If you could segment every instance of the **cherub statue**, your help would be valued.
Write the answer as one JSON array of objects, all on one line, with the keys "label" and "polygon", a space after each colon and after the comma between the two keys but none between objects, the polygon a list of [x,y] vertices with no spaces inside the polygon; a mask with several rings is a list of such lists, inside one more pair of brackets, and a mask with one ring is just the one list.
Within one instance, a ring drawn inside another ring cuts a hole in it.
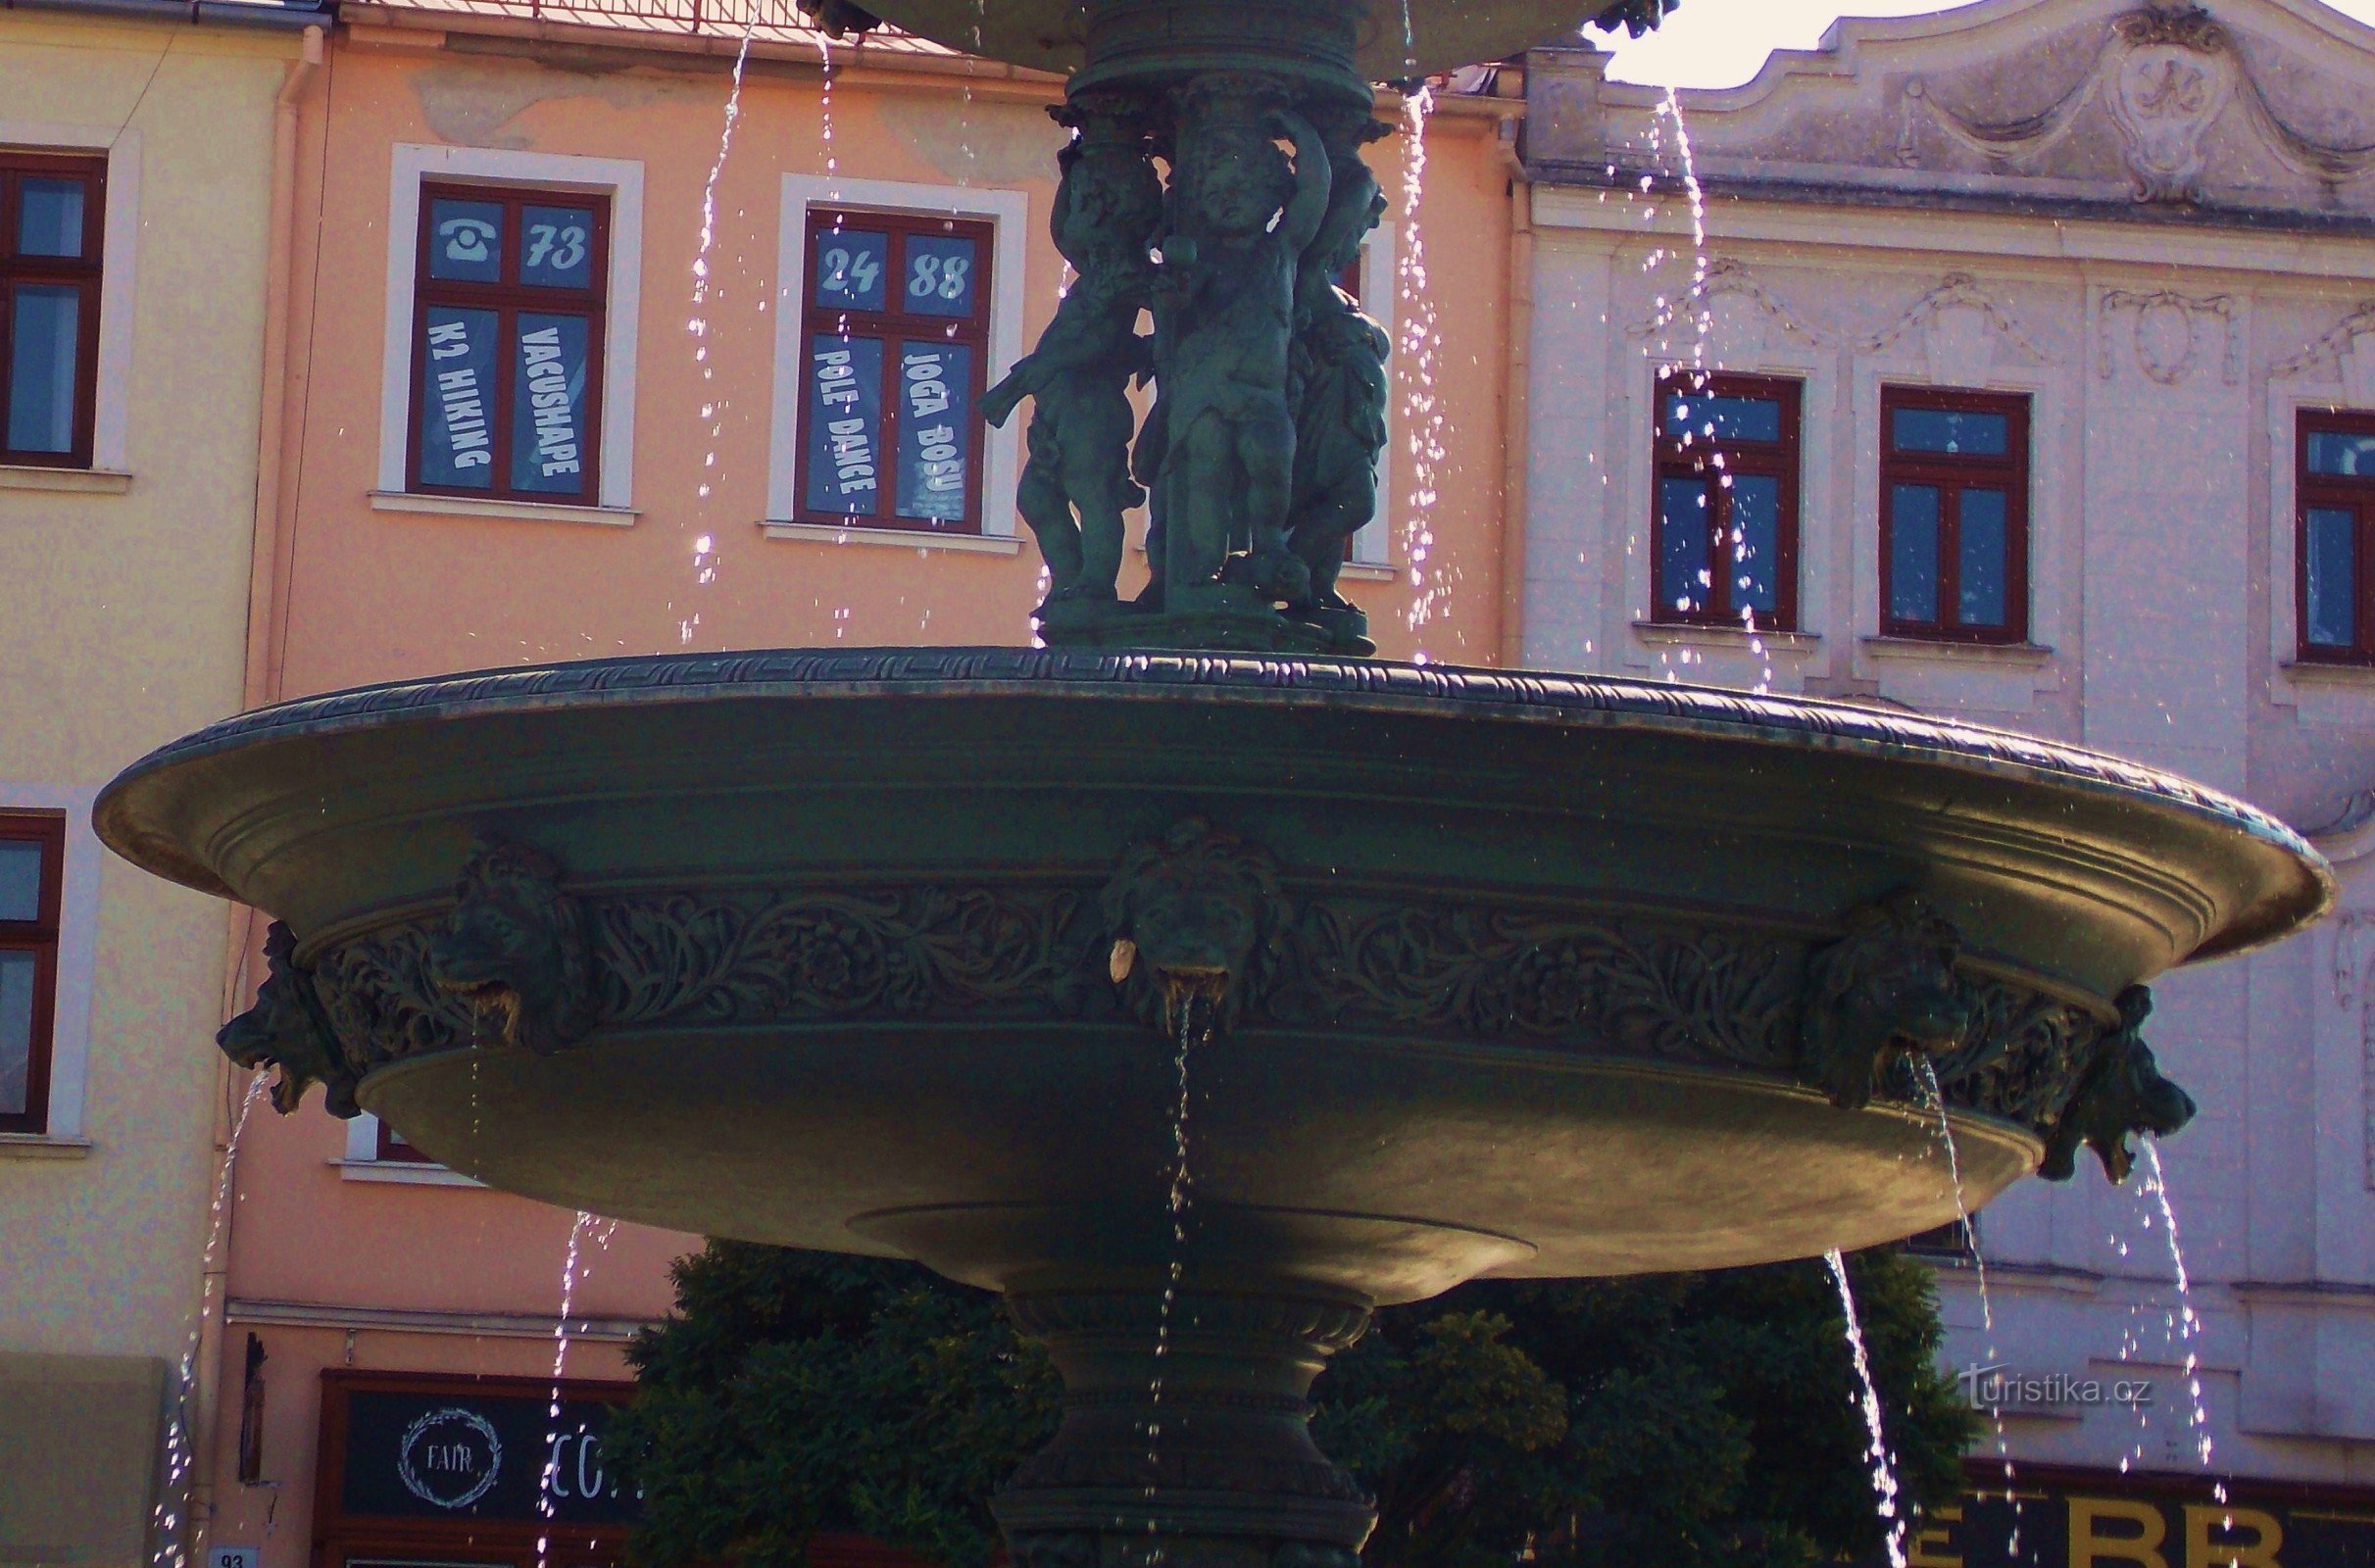
[{"label": "cherub statue", "polygon": [[1151,366],[1150,343],[1134,330],[1153,279],[1147,247],[1162,220],[1162,193],[1129,103],[1089,94],[1085,101],[1052,112],[1079,132],[1059,157],[1063,172],[1050,218],[1053,242],[1079,274],[1033,351],[983,397],[982,412],[992,425],[1002,425],[1025,395],[1036,401],[1027,435],[1028,457],[1017,487],[1017,507],[1036,536],[1052,581],[1047,603],[1113,601],[1123,546],[1123,514],[1145,497],[1129,476],[1129,447],[1135,418],[1126,395],[1127,379]]},{"label": "cherub statue", "polygon": [[[1162,396],[1160,482],[1164,486],[1165,605],[1172,610],[1191,608],[1196,587],[1223,576],[1271,601],[1301,602],[1309,595],[1309,573],[1285,542],[1296,430],[1285,393],[1298,260],[1317,231],[1327,206],[1331,163],[1316,130],[1301,116],[1269,108],[1268,84],[1215,74],[1192,83],[1173,172],[1170,231],[1163,240],[1157,272],[1158,370]],[[1283,134],[1295,147],[1292,165],[1275,142]],[[1242,542],[1250,553],[1233,561],[1232,549]]]},{"label": "cherub statue", "polygon": [[1329,126],[1332,184],[1327,211],[1298,271],[1288,392],[1297,431],[1288,525],[1288,543],[1310,574],[1308,599],[1291,607],[1358,617],[1358,612],[1334,589],[1348,539],[1375,515],[1379,456],[1387,439],[1385,419],[1391,393],[1386,362],[1391,346],[1388,335],[1336,281],[1359,257],[1361,243],[1388,205],[1373,173],[1360,156],[1360,145],[1388,129],[1363,114],[1346,124]]}]

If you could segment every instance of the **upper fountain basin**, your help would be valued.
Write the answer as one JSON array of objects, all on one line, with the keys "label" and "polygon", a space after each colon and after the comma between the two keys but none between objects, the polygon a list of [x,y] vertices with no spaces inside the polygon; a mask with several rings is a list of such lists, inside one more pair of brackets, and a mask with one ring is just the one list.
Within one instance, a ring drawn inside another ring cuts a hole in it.
[{"label": "upper fountain basin", "polygon": [[280,958],[306,1002],[256,1026],[264,1039],[320,1031],[327,1078],[446,1163],[533,1197],[714,1234],[918,1256],[961,1277],[1013,1288],[1142,1275],[1162,1258],[1174,1078],[1162,989],[1220,988],[1216,1038],[1194,1049],[1198,1267],[1257,1269],[1381,1300],[1426,1294],[1474,1272],[1554,1275],[1718,1265],[1872,1243],[1954,1218],[1956,1198],[1906,1061],[1928,1060],[1954,1107],[1971,1205],[2034,1167],[2131,986],[2172,965],[2272,941],[2327,907],[2332,873],[2290,828],[2236,800],[2114,759],[1990,731],[1828,704],[1546,673],[1190,654],[944,649],[800,651],[606,661],[404,682],[285,704],[218,723],[128,767],[95,808],[101,838],[153,872],[270,910],[295,933]]}]

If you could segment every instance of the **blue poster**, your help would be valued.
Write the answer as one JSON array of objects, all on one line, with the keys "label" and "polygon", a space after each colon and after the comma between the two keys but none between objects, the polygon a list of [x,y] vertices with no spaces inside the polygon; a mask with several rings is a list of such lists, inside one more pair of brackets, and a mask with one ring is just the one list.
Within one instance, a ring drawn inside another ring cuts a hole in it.
[{"label": "blue poster", "polygon": [[589,323],[583,316],[520,313],[512,430],[511,482],[515,490],[575,496],[584,493],[591,436],[583,427]]},{"label": "blue poster", "polygon": [[810,512],[854,515],[878,515],[882,389],[883,344],[879,339],[814,335],[808,339],[807,394],[805,398],[807,475],[805,505]]},{"label": "blue poster", "polygon": [[968,318],[974,315],[978,267],[977,242],[970,237],[910,235],[906,244],[905,309],[914,314]]},{"label": "blue poster", "polygon": [[496,391],[498,314],[495,310],[430,304],[422,306],[422,344],[420,370],[421,425],[419,479],[424,485],[489,489],[493,478],[492,425]]},{"label": "blue poster", "polygon": [[968,344],[907,339],[901,343],[898,456],[897,515],[906,518],[961,523],[965,517],[972,416],[970,405],[973,348]]},{"label": "blue poster", "polygon": [[439,279],[494,283],[501,279],[501,233],[503,211],[500,203],[439,197],[431,199],[428,255],[429,275]]},{"label": "blue poster", "polygon": [[828,228],[816,234],[814,306],[827,310],[881,311],[886,304],[889,242],[887,233]]}]

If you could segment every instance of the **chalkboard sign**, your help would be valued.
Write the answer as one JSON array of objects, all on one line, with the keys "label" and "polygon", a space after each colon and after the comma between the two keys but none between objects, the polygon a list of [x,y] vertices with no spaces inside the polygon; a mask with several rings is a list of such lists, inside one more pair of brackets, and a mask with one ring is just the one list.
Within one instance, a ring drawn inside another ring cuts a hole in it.
[{"label": "chalkboard sign", "polygon": [[617,1401],[565,1396],[556,1420],[549,1397],[451,1386],[441,1389],[355,1389],[338,1391],[347,1399],[339,1512],[350,1517],[538,1522],[548,1518],[539,1504],[549,1498],[552,1522],[563,1524],[629,1523],[638,1515],[637,1499],[604,1459],[603,1439]]}]

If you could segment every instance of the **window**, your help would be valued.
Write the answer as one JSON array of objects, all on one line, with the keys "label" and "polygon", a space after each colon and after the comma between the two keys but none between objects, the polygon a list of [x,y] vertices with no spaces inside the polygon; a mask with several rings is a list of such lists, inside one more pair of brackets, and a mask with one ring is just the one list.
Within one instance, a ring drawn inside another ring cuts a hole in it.
[{"label": "window", "polygon": [[0,312],[0,363],[7,368],[0,393],[0,461],[23,465],[86,467],[92,465],[106,164],[102,157],[0,156],[0,283],[5,285],[5,310]]},{"label": "window", "polygon": [[992,223],[956,218],[817,207],[809,208],[801,345],[800,425],[795,476],[796,517],[799,521],[979,534],[982,530],[983,423],[976,412],[989,360]]},{"label": "window", "polygon": [[1882,390],[1880,577],[1884,636],[2014,643],[2027,637],[2028,402],[2025,396],[1891,387]]},{"label": "window", "polygon": [[1801,386],[1796,380],[1669,369],[1658,380],[1656,479],[1651,531],[1655,580],[1651,619],[1658,622],[1742,625],[1773,630],[1796,630]]},{"label": "window", "polygon": [[384,1121],[374,1118],[376,1122],[373,1157],[379,1160],[432,1164],[436,1163],[431,1157],[405,1139]]},{"label": "window", "polygon": [[0,1132],[42,1134],[47,1130],[65,835],[64,812],[0,813]]},{"label": "window", "polygon": [[2370,613],[2375,572],[2369,572],[2370,547],[2375,545],[2375,414],[2302,414],[2298,420],[2297,446],[2299,647],[2304,660],[2375,663],[2375,615]]},{"label": "window", "polygon": [[411,488],[425,493],[592,505],[597,501],[609,227],[609,198],[583,192],[422,183],[414,318],[414,367],[408,471]]}]

